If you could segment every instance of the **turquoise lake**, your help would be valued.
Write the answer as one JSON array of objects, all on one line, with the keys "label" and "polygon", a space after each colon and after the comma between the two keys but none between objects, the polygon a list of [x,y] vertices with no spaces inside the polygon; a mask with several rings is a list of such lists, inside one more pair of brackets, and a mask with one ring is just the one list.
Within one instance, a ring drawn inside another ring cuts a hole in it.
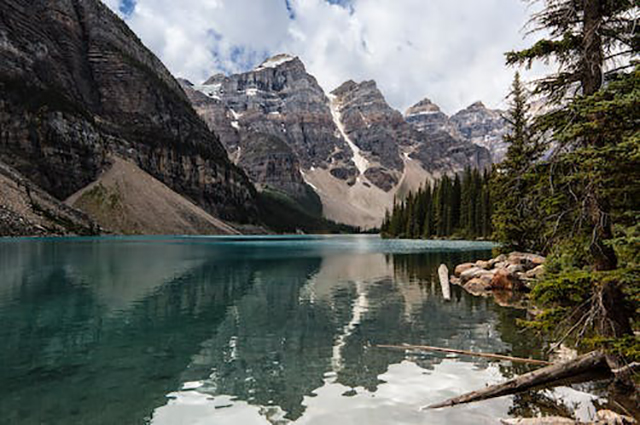
[{"label": "turquoise lake", "polygon": [[0,424],[151,424],[155,425],[256,424],[498,424],[501,418],[523,415],[570,413],[586,420],[593,415],[599,397],[575,388],[561,388],[437,410],[421,410],[423,406],[532,370],[529,366],[462,356],[379,349],[378,344],[418,344],[540,358],[541,342],[517,328],[516,319],[525,317],[525,311],[500,306],[491,299],[473,297],[453,286],[451,302],[442,298],[437,276],[437,266],[490,257],[491,243],[383,240],[373,236],[335,236],[331,237],[192,237],[20,239],[0,241]]}]

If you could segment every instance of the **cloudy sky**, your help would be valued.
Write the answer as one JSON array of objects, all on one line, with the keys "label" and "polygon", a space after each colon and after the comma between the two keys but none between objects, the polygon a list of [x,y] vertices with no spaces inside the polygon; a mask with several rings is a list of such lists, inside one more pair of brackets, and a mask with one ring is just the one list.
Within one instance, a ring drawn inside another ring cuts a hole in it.
[{"label": "cloudy sky", "polygon": [[522,28],[531,10],[524,2],[517,0],[179,0],[104,0],[110,7],[118,12],[151,50],[155,52],[175,75],[199,83],[217,72],[232,73],[249,70],[271,55],[284,52],[299,56],[328,92],[350,78],[356,81],[375,79],[392,106],[403,111],[424,97],[429,97],[450,114],[480,99],[491,107],[502,107],[514,70],[504,67],[504,52],[527,44]]}]

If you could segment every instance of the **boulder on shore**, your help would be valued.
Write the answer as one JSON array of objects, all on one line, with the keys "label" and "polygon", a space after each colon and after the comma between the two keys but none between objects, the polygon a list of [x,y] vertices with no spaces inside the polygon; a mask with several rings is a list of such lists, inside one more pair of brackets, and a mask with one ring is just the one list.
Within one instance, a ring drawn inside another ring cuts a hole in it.
[{"label": "boulder on shore", "polygon": [[518,252],[513,252],[508,255],[507,261],[511,264],[518,264],[523,266],[528,269],[538,266],[544,263],[546,259],[543,256],[535,254]]},{"label": "boulder on shore", "polygon": [[507,267],[506,268],[507,271],[514,274],[518,273],[522,273],[526,272],[526,270],[524,266],[520,264],[512,264]]},{"label": "boulder on shore", "polygon": [[545,270],[545,266],[544,265],[540,265],[528,271],[525,273],[525,277],[531,279],[538,279],[543,275]]},{"label": "boulder on shore", "polygon": [[463,284],[470,280],[474,278],[478,278],[484,275],[488,275],[493,276],[494,272],[490,271],[478,267],[474,267],[466,270],[460,275],[460,279]]},{"label": "boulder on shore", "polygon": [[506,255],[502,254],[497,257],[489,260],[488,260],[490,268],[501,268],[497,266],[500,263],[506,263],[508,258]]},{"label": "boulder on shore", "polygon": [[481,296],[490,294],[491,288],[491,281],[486,279],[478,278],[472,278],[462,286],[466,291],[474,295],[481,295]]},{"label": "boulder on shore", "polygon": [[487,261],[481,260],[479,260],[474,264],[478,267],[483,269],[488,270],[492,268],[491,261],[492,260]]},{"label": "boulder on shore", "polygon": [[493,276],[490,286],[491,286],[491,289],[498,290],[504,290],[519,291],[527,289],[526,285],[520,280],[516,274],[511,272],[507,269],[499,269]]},{"label": "boulder on shore", "polygon": [[469,269],[476,267],[477,266],[473,263],[464,263],[455,267],[454,272],[455,277],[460,277],[462,273]]},{"label": "boulder on shore", "polygon": [[545,257],[536,254],[517,252],[513,252],[508,255],[503,254],[488,260],[479,260],[474,263],[469,262],[455,266],[454,275],[451,279],[451,283],[463,286],[469,292],[475,295],[484,295],[489,291],[527,291],[529,288],[527,284],[533,282],[543,274]]}]

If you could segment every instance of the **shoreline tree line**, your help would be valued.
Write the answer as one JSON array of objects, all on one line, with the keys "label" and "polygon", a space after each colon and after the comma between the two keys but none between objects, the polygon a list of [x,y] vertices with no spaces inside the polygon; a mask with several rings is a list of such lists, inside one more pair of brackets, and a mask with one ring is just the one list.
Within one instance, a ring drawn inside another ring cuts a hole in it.
[{"label": "shoreline tree line", "polygon": [[[481,184],[488,200],[491,228],[487,234],[483,223],[454,223],[449,227],[446,211],[454,211],[462,198],[446,195],[461,177],[447,176],[396,204],[383,223],[382,234],[388,237],[489,237],[501,244],[501,251],[518,250],[540,253],[548,256],[544,277],[532,288],[532,300],[544,310],[530,326],[537,328],[551,340],[569,342],[584,348],[604,348],[629,361],[640,361],[640,342],[633,332],[640,329],[640,135],[640,31],[637,2],[630,0],[541,0],[542,8],[531,17],[531,27],[544,35],[528,49],[506,53],[507,65],[528,67],[537,62],[551,63],[557,69],[536,82],[531,92],[515,75],[507,117],[511,130],[506,138],[509,148],[505,161],[493,167],[488,178],[484,174]],[[430,217],[424,206],[435,205],[435,230],[429,225],[416,232],[422,216]],[[545,112],[532,118],[529,106],[532,95],[546,102]]]}]

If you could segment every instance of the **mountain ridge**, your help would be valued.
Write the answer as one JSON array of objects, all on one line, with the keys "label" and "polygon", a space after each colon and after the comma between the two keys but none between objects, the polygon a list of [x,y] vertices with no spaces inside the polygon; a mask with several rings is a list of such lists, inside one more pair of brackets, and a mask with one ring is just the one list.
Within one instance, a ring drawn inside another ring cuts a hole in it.
[{"label": "mountain ridge", "polygon": [[[257,132],[279,138],[290,146],[300,163],[299,169],[303,179],[321,198],[326,216],[333,220],[363,227],[377,227],[392,204],[395,195],[416,189],[434,176],[462,171],[466,166],[481,168],[488,166],[490,157],[487,151],[463,138],[421,133],[401,113],[390,106],[372,79],[358,83],[350,79],[329,93],[323,90],[298,57],[281,54],[268,59],[252,70],[243,73],[227,75],[215,74],[200,85],[182,83],[196,110],[212,129],[225,134],[231,126],[239,136],[228,139],[226,146],[230,156],[239,162],[238,148],[233,140],[246,138],[246,134]],[[251,170],[245,169],[257,186],[264,184]],[[406,176],[407,162],[411,162],[410,176]],[[295,192],[283,190],[295,197]],[[348,212],[339,211],[340,205]]]},{"label": "mountain ridge", "polygon": [[147,49],[121,19],[98,0],[5,0],[0,6],[0,84],[3,94],[0,104],[0,159],[57,199],[62,200],[91,183],[110,165],[109,155],[115,154],[131,161],[181,195],[201,206],[214,216],[233,221],[248,222],[257,220],[256,191],[244,172],[230,161],[218,139],[196,114],[180,85],[157,57]]}]

